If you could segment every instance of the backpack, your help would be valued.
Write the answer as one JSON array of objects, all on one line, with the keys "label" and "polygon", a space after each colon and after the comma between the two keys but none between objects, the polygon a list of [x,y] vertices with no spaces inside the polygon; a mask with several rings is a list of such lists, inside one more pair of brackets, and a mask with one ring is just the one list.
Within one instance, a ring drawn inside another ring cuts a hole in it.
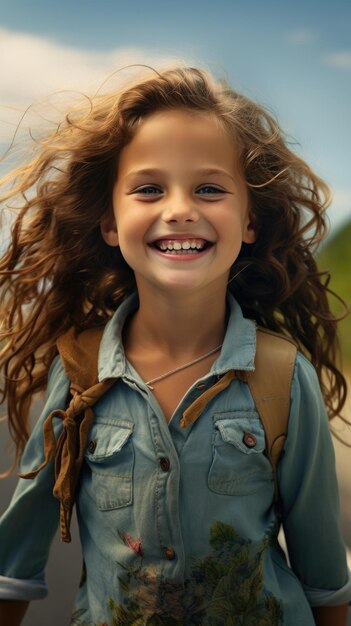
[{"label": "backpack", "polygon": [[[57,346],[64,369],[70,381],[70,393],[72,397],[66,409],[53,410],[46,419],[43,425],[44,448],[45,460],[35,471],[18,475],[24,478],[34,478],[51,460],[55,460],[55,474],[56,480],[52,494],[60,501],[60,528],[62,541],[71,542],[70,526],[75,494],[83,461],[84,454],[94,416],[92,408],[102,395],[112,387],[117,379],[108,379],[98,382],[98,353],[104,325],[84,331],[78,335],[73,327],[57,340]],[[287,434],[290,405],[290,390],[297,349],[292,340],[280,334],[258,327],[256,337],[255,371],[229,371],[190,405],[184,412],[180,423],[181,427],[187,427],[197,419],[209,401],[229,385],[232,380],[236,378],[248,384],[265,431],[266,445],[266,453],[272,465],[275,490],[275,502],[279,503],[279,495],[277,477],[277,465],[281,455]],[[53,427],[54,417],[61,419],[63,423],[62,431],[56,442]]]}]

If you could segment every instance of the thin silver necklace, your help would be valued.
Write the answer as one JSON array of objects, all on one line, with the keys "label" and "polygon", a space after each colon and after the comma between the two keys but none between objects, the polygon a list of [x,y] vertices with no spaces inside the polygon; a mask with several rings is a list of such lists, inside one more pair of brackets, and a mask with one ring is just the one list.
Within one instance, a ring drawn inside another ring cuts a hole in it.
[{"label": "thin silver necklace", "polygon": [[[169,371],[161,375],[146,382],[145,384],[152,390],[155,389],[151,386],[153,382],[154,383],[164,379],[175,373],[184,369],[203,360],[216,352],[221,348],[223,344],[221,344],[204,355],[190,362],[175,369]],[[229,284],[233,280],[250,265],[246,264],[245,266],[230,279],[227,284]]]},{"label": "thin silver necklace", "polygon": [[179,367],[169,371],[165,373],[146,382],[145,384],[152,390],[155,389],[151,385],[156,382],[161,380],[175,373],[191,366],[203,360],[216,352],[221,348],[223,344],[221,344],[204,355],[199,357],[198,358]]}]

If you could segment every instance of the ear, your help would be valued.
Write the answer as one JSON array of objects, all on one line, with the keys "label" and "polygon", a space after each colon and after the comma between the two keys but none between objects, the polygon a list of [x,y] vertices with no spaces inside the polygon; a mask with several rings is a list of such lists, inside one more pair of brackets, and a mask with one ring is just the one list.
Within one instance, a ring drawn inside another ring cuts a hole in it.
[{"label": "ear", "polygon": [[106,244],[110,246],[117,247],[119,243],[117,228],[116,221],[114,216],[112,210],[109,210],[103,217],[100,222],[100,228],[101,234]]},{"label": "ear", "polygon": [[243,242],[249,244],[253,244],[256,240],[256,234],[251,217],[250,212],[249,213],[244,227],[243,238]]}]

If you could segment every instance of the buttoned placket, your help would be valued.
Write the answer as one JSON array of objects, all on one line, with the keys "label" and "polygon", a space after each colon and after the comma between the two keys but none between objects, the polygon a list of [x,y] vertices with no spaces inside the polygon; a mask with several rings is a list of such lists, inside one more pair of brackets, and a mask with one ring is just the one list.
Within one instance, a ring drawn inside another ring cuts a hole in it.
[{"label": "buttoned placket", "polygon": [[127,374],[121,378],[124,382],[141,395],[146,404],[146,414],[149,420],[151,435],[155,452],[155,466],[158,466],[156,485],[157,495],[155,499],[157,526],[156,530],[158,537],[160,553],[160,571],[167,577],[183,579],[186,566],[184,544],[181,530],[180,517],[179,487],[180,483],[180,458],[183,447],[192,429],[192,424],[185,428],[180,425],[184,410],[188,408],[204,394],[220,377],[209,373],[195,382],[186,393],[176,408],[168,423],[153,393],[142,380],[137,372],[128,361],[126,365]]},{"label": "buttoned placket", "polygon": [[174,580],[178,577],[180,581],[184,576],[185,568],[185,556],[179,516],[179,498],[180,466],[178,453],[166,420],[154,396],[131,365],[127,364],[128,373],[123,378],[124,382],[141,395],[145,403],[145,417],[149,423],[152,442],[155,455],[155,471],[156,475],[155,486],[154,501],[156,525],[155,529],[159,550],[159,573]]}]

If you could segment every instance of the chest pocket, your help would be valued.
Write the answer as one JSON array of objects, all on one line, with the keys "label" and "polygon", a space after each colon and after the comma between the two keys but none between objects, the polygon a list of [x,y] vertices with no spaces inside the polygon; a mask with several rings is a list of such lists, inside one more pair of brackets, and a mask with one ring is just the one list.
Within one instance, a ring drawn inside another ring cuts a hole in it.
[{"label": "chest pocket", "polygon": [[265,455],[265,433],[257,412],[253,411],[237,411],[216,415],[214,419],[214,430],[212,442],[212,461],[208,476],[208,487],[214,492],[225,495],[248,495],[256,492],[266,484],[273,481],[271,464]]},{"label": "chest pocket", "polygon": [[132,438],[134,423],[128,420],[106,418],[102,417],[97,417],[91,429],[85,454],[85,468],[83,479],[82,488],[87,490],[100,510],[111,510],[131,505],[133,500],[133,478],[134,452]]}]

